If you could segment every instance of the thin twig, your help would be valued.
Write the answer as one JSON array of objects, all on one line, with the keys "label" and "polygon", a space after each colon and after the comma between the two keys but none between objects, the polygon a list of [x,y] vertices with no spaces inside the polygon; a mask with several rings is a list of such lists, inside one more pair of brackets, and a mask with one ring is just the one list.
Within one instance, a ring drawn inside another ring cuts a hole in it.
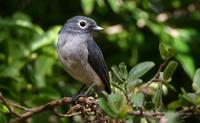
[{"label": "thin twig", "polygon": [[165,115],[164,114],[163,112],[158,112],[144,111],[140,110],[138,111],[137,109],[136,111],[132,111],[127,114],[137,116],[147,117],[155,120],[161,119],[160,118]]},{"label": "thin twig", "polygon": [[53,110],[56,106],[61,105],[67,104],[71,102],[73,100],[69,97],[65,97],[59,100],[54,100],[44,105],[34,108],[30,109],[30,110],[20,115],[21,117],[11,120],[11,122],[9,123],[15,123],[19,122],[24,121],[29,118],[33,116],[42,112]]},{"label": "thin twig", "polygon": [[75,111],[81,108],[81,105],[79,104],[77,104],[75,105],[68,110],[67,114],[71,114]]},{"label": "thin twig", "polygon": [[128,96],[128,94],[127,83],[129,82],[125,81],[124,84],[124,90],[125,90],[124,94],[126,98],[127,102],[127,104],[131,105],[131,102]]},{"label": "thin twig", "polygon": [[70,117],[81,114],[80,110],[79,112],[77,112],[69,114],[63,114],[57,111],[56,108],[52,111],[55,113],[55,114],[61,117]]},{"label": "thin twig", "polygon": [[149,86],[152,82],[157,81],[159,82],[161,80],[159,79],[160,73],[162,70],[166,65],[168,61],[165,61],[161,64],[160,65],[156,73],[152,78],[152,79],[149,80],[146,84],[146,86]]},{"label": "thin twig", "polygon": [[[72,98],[70,97],[65,97],[59,100],[54,100],[48,103],[38,107],[32,108],[26,111],[17,118],[10,121],[12,122],[9,123],[15,123],[19,122],[24,121],[33,116],[42,112],[51,111],[53,111],[55,114],[65,116],[69,116],[67,117],[75,115],[74,113],[63,115],[65,114],[58,113],[55,109],[56,107],[60,105],[60,106],[68,104],[72,102]],[[88,97],[80,97],[78,100],[79,103],[84,103],[88,105],[97,105],[98,103],[99,102],[95,99],[91,99]],[[76,108],[75,106],[71,112],[77,109],[78,109],[78,105]]]},{"label": "thin twig", "polygon": [[12,110],[7,102],[4,98],[1,92],[0,93],[0,99],[3,105],[4,104],[6,106],[10,113],[11,114],[15,115],[15,116],[19,117],[21,116],[17,113],[13,111]]},{"label": "thin twig", "polygon": [[196,115],[200,116],[200,105],[195,106],[187,107],[186,107],[179,111],[178,112],[183,120],[184,119],[185,119],[191,116],[196,116]]}]

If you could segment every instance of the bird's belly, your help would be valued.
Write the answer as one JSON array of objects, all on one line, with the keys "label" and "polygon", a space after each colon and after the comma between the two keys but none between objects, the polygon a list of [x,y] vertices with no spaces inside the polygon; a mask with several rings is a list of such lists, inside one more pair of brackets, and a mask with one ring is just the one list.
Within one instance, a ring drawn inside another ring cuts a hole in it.
[{"label": "bird's belly", "polygon": [[103,84],[100,78],[99,77],[88,62],[88,53],[87,46],[79,44],[77,47],[75,44],[71,45],[67,44],[69,45],[65,45],[62,50],[58,51],[63,55],[60,55],[61,60],[65,67],[65,70],[74,78],[86,84],[90,84],[94,82],[95,82],[98,87],[103,87]]},{"label": "bird's belly", "polygon": [[94,82],[95,82],[98,87],[102,87],[101,86],[103,87],[103,84],[101,80],[94,70],[93,69],[88,63],[81,62],[80,60],[78,63],[76,59],[76,61],[70,60],[68,60],[68,65],[67,63],[66,71],[74,78],[84,83],[85,84],[90,84]]}]

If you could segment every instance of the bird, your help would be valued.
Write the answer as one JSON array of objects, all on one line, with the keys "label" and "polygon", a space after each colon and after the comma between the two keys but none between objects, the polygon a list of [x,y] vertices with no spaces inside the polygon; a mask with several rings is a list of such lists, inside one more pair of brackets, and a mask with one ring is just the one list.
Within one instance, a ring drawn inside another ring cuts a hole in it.
[{"label": "bird", "polygon": [[109,95],[111,92],[111,86],[110,86],[108,70],[101,50],[93,38],[93,32],[99,31],[103,29],[102,27],[98,26],[96,22],[92,19],[88,17],[84,16],[74,16],[66,21],[66,22],[60,30],[58,35],[57,50],[58,55],[60,60],[64,66],[65,71],[75,79],[83,83],[83,85],[88,85],[89,87],[85,94],[89,92],[91,88],[96,87],[95,90],[98,92],[107,92]]}]

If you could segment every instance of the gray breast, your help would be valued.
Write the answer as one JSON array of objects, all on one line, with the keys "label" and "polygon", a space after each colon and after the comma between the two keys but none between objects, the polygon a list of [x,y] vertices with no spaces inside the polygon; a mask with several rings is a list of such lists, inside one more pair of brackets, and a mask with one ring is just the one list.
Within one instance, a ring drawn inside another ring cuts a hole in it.
[{"label": "gray breast", "polygon": [[96,81],[97,85],[101,86],[101,80],[99,77],[88,62],[88,54],[87,45],[86,41],[89,36],[85,35],[81,35],[77,36],[73,35],[60,34],[59,36],[58,43],[58,53],[61,60],[65,67],[65,69],[70,75],[76,79],[85,83],[85,84],[89,84]]}]

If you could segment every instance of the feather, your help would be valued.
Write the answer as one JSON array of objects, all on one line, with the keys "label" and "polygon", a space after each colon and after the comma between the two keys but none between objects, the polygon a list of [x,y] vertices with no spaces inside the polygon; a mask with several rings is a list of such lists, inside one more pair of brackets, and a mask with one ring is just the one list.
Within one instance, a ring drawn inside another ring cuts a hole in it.
[{"label": "feather", "polygon": [[91,39],[86,41],[87,45],[88,53],[88,61],[94,70],[100,78],[102,81],[105,87],[106,92],[110,94],[111,93],[111,89],[110,85],[108,72],[107,67],[104,60],[102,53],[100,49],[96,43],[96,42]]}]

